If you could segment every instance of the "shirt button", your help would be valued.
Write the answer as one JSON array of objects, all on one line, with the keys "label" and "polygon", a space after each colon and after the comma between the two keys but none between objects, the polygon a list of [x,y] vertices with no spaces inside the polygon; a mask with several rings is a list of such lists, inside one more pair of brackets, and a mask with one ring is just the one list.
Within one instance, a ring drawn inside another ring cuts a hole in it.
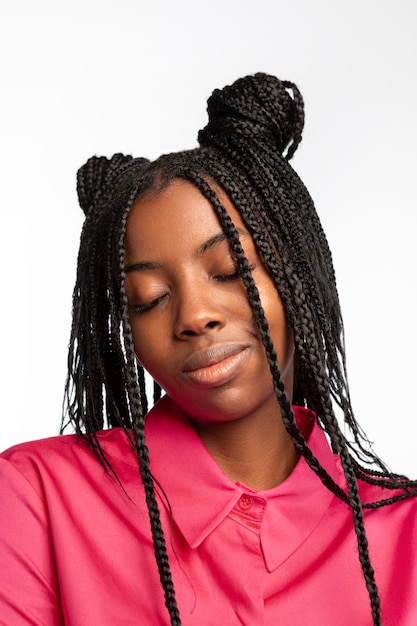
[{"label": "shirt button", "polygon": [[251,496],[247,495],[242,495],[238,503],[240,508],[244,510],[247,510],[251,508],[253,504],[253,499]]}]

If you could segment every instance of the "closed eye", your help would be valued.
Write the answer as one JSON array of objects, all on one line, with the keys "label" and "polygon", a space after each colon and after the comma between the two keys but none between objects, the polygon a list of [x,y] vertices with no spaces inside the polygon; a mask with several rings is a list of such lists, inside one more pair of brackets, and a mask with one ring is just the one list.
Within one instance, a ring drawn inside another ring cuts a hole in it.
[{"label": "closed eye", "polygon": [[[226,282],[233,281],[237,280],[241,278],[239,272],[235,271],[235,272],[228,274],[218,275],[214,276],[214,280],[217,282]],[[249,266],[249,268],[252,272],[255,268],[257,264],[253,264]]]},{"label": "closed eye", "polygon": [[153,308],[162,302],[168,297],[167,294],[165,294],[147,303],[135,305],[133,307],[133,312],[136,313],[143,313]]}]

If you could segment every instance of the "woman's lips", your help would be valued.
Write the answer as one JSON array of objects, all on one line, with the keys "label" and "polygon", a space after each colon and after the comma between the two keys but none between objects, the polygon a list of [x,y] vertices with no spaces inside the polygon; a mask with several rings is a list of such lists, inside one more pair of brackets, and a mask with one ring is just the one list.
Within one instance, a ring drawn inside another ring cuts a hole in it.
[{"label": "woman's lips", "polygon": [[213,346],[203,351],[195,353],[189,357],[185,363],[183,370],[184,374],[196,384],[207,387],[219,386],[231,380],[242,366],[246,360],[249,353],[249,346],[240,344],[227,344]]}]

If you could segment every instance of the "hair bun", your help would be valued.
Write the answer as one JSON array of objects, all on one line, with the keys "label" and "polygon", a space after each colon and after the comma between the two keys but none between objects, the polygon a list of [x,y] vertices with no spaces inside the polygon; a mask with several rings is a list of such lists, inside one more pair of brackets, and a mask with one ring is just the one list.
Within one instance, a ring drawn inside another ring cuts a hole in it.
[{"label": "hair bun", "polygon": [[77,171],[77,192],[80,205],[86,215],[103,189],[113,182],[116,177],[132,162],[133,157],[117,153],[110,158],[93,156]]},{"label": "hair bun", "polygon": [[302,97],[296,85],[288,81],[281,81],[276,77],[262,73],[256,73],[236,80],[233,84],[222,89],[216,89],[207,101],[207,108],[209,121],[206,127],[199,132],[198,138],[200,145],[205,146],[214,145],[220,147],[222,143],[221,139],[233,135],[239,135],[249,137],[255,137],[271,145],[282,154],[287,149],[286,159],[291,159],[300,142],[304,123],[304,106]]}]

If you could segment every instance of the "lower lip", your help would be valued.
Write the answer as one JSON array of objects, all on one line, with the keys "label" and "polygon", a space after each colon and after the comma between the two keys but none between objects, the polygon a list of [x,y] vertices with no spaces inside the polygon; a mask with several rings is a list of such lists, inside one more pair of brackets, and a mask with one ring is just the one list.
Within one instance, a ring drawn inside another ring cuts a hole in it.
[{"label": "lower lip", "polygon": [[244,350],[221,361],[212,365],[187,372],[184,374],[194,383],[204,387],[216,387],[224,384],[232,380],[236,375],[243,365],[249,353],[249,349],[245,348]]}]

